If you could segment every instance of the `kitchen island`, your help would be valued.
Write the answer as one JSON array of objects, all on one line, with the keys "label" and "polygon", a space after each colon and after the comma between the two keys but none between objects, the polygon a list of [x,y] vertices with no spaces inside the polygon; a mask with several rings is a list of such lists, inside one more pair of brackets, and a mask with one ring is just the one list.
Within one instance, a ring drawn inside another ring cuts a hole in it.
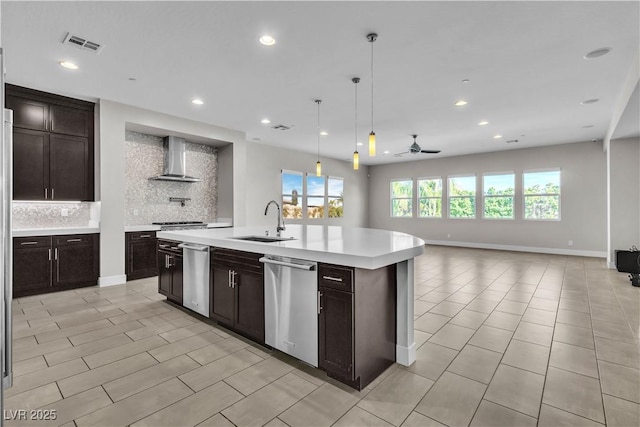
[{"label": "kitchen island", "polygon": [[[396,339],[395,352],[395,362],[409,367],[415,360],[414,323],[414,258],[424,252],[424,240],[404,233],[364,228],[314,225],[288,225],[281,235],[282,241],[262,242],[242,239],[254,237],[276,237],[275,227],[240,227],[221,229],[166,231],[157,232],[158,238],[191,244],[264,255],[293,258],[349,268],[363,272],[363,277],[367,270],[380,271],[385,268],[391,268],[395,275],[395,335]],[[361,288],[366,294],[366,284]]]}]

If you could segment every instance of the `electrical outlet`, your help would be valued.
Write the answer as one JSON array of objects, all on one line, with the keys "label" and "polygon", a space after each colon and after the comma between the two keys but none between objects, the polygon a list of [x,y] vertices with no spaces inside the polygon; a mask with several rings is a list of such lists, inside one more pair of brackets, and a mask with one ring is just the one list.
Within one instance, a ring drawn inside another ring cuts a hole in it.
[{"label": "electrical outlet", "polygon": [[568,243],[569,246],[573,246],[574,243],[573,240],[569,240]]},{"label": "electrical outlet", "polygon": [[61,208],[61,216],[66,217],[69,215],[69,212],[67,208]]},{"label": "electrical outlet", "polygon": [[136,216],[140,215],[139,214],[139,213],[138,209],[134,209],[133,211],[133,215]]},{"label": "electrical outlet", "polygon": [[447,234],[447,238],[450,239],[451,238],[451,234]]}]

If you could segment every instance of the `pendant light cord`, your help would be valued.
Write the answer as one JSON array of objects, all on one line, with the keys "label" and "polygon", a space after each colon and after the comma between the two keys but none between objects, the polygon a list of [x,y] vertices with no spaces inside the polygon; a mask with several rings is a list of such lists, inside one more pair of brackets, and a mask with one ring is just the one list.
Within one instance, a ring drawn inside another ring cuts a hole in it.
[{"label": "pendant light cord", "polygon": [[321,100],[317,100],[314,102],[316,102],[318,106],[317,117],[317,143],[318,157],[318,161],[319,163],[320,143],[320,106]]},{"label": "pendant light cord", "polygon": [[359,151],[358,150],[357,146],[358,128],[358,93],[357,88],[359,80],[359,78],[354,78],[353,80],[355,88],[355,136],[354,140],[355,146],[355,152]]},{"label": "pendant light cord", "polygon": [[371,129],[373,132],[374,126],[374,52],[373,45],[375,41],[375,37],[370,43],[371,43]]}]

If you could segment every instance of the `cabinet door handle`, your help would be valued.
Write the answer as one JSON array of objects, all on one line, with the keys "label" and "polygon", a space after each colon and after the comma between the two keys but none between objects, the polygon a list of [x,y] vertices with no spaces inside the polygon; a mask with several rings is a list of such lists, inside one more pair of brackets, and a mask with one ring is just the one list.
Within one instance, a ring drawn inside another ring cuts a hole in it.
[{"label": "cabinet door handle", "polygon": [[149,238],[152,236],[150,235],[141,235],[138,237],[143,238]]},{"label": "cabinet door handle", "polygon": [[53,119],[50,119],[50,129],[52,132],[54,128],[53,124],[54,125]]},{"label": "cabinet door handle", "polygon": [[166,248],[170,246],[166,244],[165,244],[159,244],[160,249],[161,248]]},{"label": "cabinet door handle", "polygon": [[232,271],[232,288],[235,288],[237,284],[236,280],[236,276],[238,274],[234,271]]},{"label": "cabinet door handle", "polygon": [[317,293],[317,314],[320,314],[322,310],[321,299],[323,294],[319,291]]},{"label": "cabinet door handle", "polygon": [[50,247],[48,250],[48,260],[51,261],[52,259],[52,252]]},{"label": "cabinet door handle", "polygon": [[231,288],[231,270],[228,270],[228,287]]},{"label": "cabinet door handle", "polygon": [[181,249],[177,246],[171,246],[171,249],[174,250],[179,250]]},{"label": "cabinet door handle", "polygon": [[35,241],[32,241],[28,242],[21,242],[21,245],[35,245],[39,242]]},{"label": "cabinet door handle", "polygon": [[58,248],[55,248],[55,254],[54,256],[55,260],[58,260]]},{"label": "cabinet door handle", "polygon": [[45,200],[48,199],[48,188],[44,188],[44,198]]},{"label": "cabinet door handle", "polygon": [[338,277],[324,276],[322,276],[322,279],[337,282],[343,282],[343,279]]},{"label": "cabinet door handle", "polygon": [[60,281],[59,276],[59,270],[60,272],[59,263],[58,250],[59,249],[55,248],[55,252],[56,268],[56,281],[58,282]]},{"label": "cabinet door handle", "polygon": [[79,238],[74,238],[76,239],[67,239],[67,242],[80,242],[83,240]]},{"label": "cabinet door handle", "polygon": [[54,194],[54,190],[56,189],[52,188],[51,193],[51,200],[54,200],[55,199]]}]

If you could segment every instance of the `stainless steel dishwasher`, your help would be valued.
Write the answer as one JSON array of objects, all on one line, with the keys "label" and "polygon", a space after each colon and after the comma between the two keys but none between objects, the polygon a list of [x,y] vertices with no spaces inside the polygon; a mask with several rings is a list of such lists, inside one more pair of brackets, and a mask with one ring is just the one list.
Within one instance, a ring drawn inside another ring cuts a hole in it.
[{"label": "stainless steel dishwasher", "polygon": [[266,256],[259,259],[264,265],[265,313],[265,343],[277,349],[293,356],[315,367],[318,367],[318,329],[317,263],[285,257]]},{"label": "stainless steel dishwasher", "polygon": [[177,246],[183,249],[183,306],[192,310],[206,317],[210,316],[209,305],[209,274],[210,268],[209,261],[210,257],[209,246],[186,243],[182,243]]}]

